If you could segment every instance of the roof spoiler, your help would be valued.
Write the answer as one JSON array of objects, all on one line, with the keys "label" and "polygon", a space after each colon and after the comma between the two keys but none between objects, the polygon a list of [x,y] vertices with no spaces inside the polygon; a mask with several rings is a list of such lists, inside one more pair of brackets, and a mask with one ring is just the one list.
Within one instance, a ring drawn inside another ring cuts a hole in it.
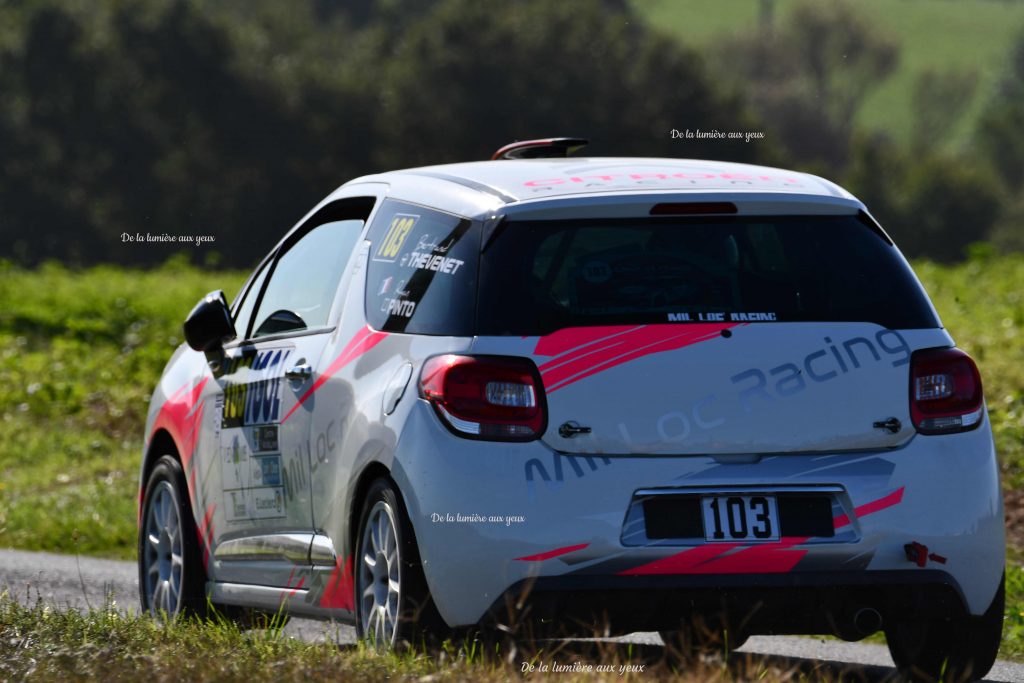
[{"label": "roof spoiler", "polygon": [[492,156],[491,160],[512,159],[555,158],[563,158],[571,155],[588,144],[589,140],[581,138],[560,137],[553,138],[519,141],[508,144],[497,150]]}]

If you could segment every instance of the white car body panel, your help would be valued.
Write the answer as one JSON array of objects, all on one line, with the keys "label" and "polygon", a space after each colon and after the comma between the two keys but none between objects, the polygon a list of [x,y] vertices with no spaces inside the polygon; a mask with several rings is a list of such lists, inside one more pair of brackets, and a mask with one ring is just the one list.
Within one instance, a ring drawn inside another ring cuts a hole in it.
[{"label": "white car body panel", "polygon": [[[368,196],[377,200],[338,288],[326,332],[257,343],[291,351],[265,379],[275,380],[280,472],[281,515],[264,518],[234,509],[230,493],[241,489],[253,502],[253,484],[225,481],[233,446],[241,437],[239,462],[255,460],[250,427],[225,427],[223,385],[203,355],[182,345],[169,362],[151,400],[141,478],[154,459],[172,447],[182,459],[214,599],[272,609],[275,602],[297,613],[346,620],[353,618],[352,570],[361,478],[367,471],[389,476],[400,491],[418,543],[426,579],[441,615],[451,627],[476,624],[508,590],[531,578],[629,581],[638,576],[670,577],[681,586],[694,577],[753,575],[753,585],[782,577],[885,577],[931,571],[948,578],[972,615],[984,613],[1003,573],[1005,543],[998,468],[987,414],[973,431],[939,436],[916,434],[908,410],[908,361],[912,351],[954,344],[943,328],[889,330],[873,323],[708,323],[701,338],[649,349],[647,334],[662,343],[687,325],[642,325],[613,330],[575,328],[541,336],[435,336],[382,332],[368,326],[364,305],[371,246],[366,240],[384,198],[398,199],[476,221],[640,217],[658,202],[735,202],[738,215],[857,215],[865,206],[841,188],[816,176],[761,167],[700,161],[639,159],[546,159],[456,164],[369,176],[342,185],[299,223],[340,199]],[[540,439],[524,443],[473,441],[454,435],[417,391],[424,360],[443,353],[529,357],[539,366],[547,393],[547,430]],[[652,542],[639,529],[643,495],[692,494],[713,490],[786,492],[799,489],[823,492],[831,501],[836,535],[714,547],[700,539]],[[624,334],[637,349],[635,356],[588,367],[589,345]],[[241,538],[251,550],[281,544],[280,551],[240,561],[219,548]],[[945,560],[922,569],[907,559],[905,544],[922,543]],[[281,374],[300,358],[314,367],[309,383],[289,383]],[[570,419],[593,428],[590,434],[566,439],[556,431]],[[788,393],[779,391],[780,366],[795,367]],[[905,426],[894,435],[871,425],[890,417]],[[305,555],[282,551],[286,542],[311,545]],[[758,375],[765,380],[765,393],[749,393]],[[460,522],[459,514],[506,521]]]}]

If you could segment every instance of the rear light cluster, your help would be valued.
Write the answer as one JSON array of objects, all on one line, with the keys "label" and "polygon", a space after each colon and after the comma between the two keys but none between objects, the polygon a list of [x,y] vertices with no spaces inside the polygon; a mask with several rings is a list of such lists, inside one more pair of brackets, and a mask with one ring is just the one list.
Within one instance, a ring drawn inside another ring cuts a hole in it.
[{"label": "rear light cluster", "polygon": [[458,435],[478,439],[510,441],[527,441],[539,438],[546,426],[546,410],[544,392],[538,370],[532,361],[524,358],[493,356],[470,356],[449,354],[430,358],[424,364],[420,379],[420,396],[431,403],[446,426]]},{"label": "rear light cluster", "polygon": [[981,423],[984,409],[981,378],[974,361],[964,352],[955,348],[921,350],[914,353],[911,360],[911,380],[910,395],[911,417],[918,432],[925,434],[938,434],[965,431],[975,428]]}]

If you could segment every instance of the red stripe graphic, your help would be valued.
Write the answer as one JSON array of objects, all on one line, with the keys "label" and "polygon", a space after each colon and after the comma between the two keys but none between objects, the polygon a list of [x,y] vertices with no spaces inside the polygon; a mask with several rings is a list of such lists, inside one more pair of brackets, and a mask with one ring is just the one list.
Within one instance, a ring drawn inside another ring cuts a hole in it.
[{"label": "red stripe graphic", "polygon": [[513,558],[518,561],[543,561],[548,559],[580,550],[589,546],[589,542],[581,544],[564,547],[537,554],[517,558]]},{"label": "red stripe graphic", "polygon": [[205,377],[189,390],[188,383],[179,389],[164,402],[155,420],[150,438],[160,429],[165,429],[172,437],[180,452],[184,469],[188,469],[199,435],[199,429],[203,415],[203,402],[199,400],[202,391],[209,378]]},{"label": "red stripe graphic", "polygon": [[215,502],[208,506],[205,512],[203,519],[197,527],[197,533],[200,545],[203,551],[203,562],[204,568],[208,569],[210,548],[211,547],[214,534],[214,529],[212,519],[216,506]]},{"label": "red stripe graphic", "polygon": [[299,581],[293,586],[292,582],[299,568],[293,568],[286,582],[286,588],[279,593],[279,608],[283,605],[285,600],[289,599],[295,595],[299,589],[303,587],[305,581],[305,577],[300,575]]},{"label": "red stripe graphic", "polygon": [[354,335],[339,355],[324,372],[320,374],[311,387],[303,394],[282,419],[282,424],[331,377],[352,361],[375,346],[389,335],[387,333],[374,331],[368,327],[364,327]]},{"label": "red stripe graphic", "polygon": [[664,558],[617,573],[623,575],[681,574],[688,573],[697,565],[712,560],[716,557],[738,546],[738,544],[721,543],[723,544],[709,544],[698,546]]},{"label": "red stripe graphic", "polygon": [[534,355],[555,357],[539,366],[546,392],[550,393],[600,372],[647,355],[673,350],[715,338],[725,329],[737,326],[742,323],[699,323],[682,325],[670,325],[610,326],[564,329],[540,338],[534,350]]},{"label": "red stripe graphic", "polygon": [[809,550],[796,550],[792,548],[807,541],[809,537],[787,537],[777,542],[751,546],[698,566],[685,573],[704,574],[780,573],[786,573],[792,570],[801,559],[807,554]]},{"label": "red stripe graphic", "polygon": [[[905,487],[902,487],[879,499],[864,504],[855,508],[854,511],[856,517],[860,518],[899,504],[902,500]],[[842,514],[834,517],[834,527],[837,529],[852,523],[847,515]]]},{"label": "red stripe graphic", "polygon": [[620,575],[708,574],[773,573],[787,573],[807,554],[808,550],[796,550],[792,548],[807,541],[808,537],[786,537],[777,542],[750,546],[731,553],[732,549],[739,548],[740,544],[723,543],[698,546],[664,558],[620,572]]},{"label": "red stripe graphic", "polygon": [[[149,442],[159,429],[164,429],[169,433],[179,450],[184,470],[188,473],[187,483],[190,498],[194,498],[195,480],[195,472],[189,468],[198,438],[204,410],[204,402],[198,399],[209,377],[205,377],[192,387],[190,382],[182,386],[167,398],[155,418]],[[144,491],[140,488],[137,521],[140,526]],[[147,450],[150,442],[146,443]]]},{"label": "red stripe graphic", "polygon": [[354,604],[353,561],[351,556],[344,563],[340,557],[336,561],[336,565],[329,577],[323,594],[318,604],[319,607],[353,610]]}]

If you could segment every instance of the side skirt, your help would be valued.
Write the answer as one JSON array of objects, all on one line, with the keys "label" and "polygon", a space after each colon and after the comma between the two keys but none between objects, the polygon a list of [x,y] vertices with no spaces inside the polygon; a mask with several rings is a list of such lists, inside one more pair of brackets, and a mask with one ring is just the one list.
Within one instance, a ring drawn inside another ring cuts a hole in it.
[{"label": "side skirt", "polygon": [[271,613],[280,612],[295,616],[300,616],[324,620],[332,620],[354,625],[355,619],[353,611],[342,609],[317,607],[307,602],[309,590],[301,588],[284,588],[246,584],[219,582],[207,582],[207,595],[213,603],[255,608]]}]

